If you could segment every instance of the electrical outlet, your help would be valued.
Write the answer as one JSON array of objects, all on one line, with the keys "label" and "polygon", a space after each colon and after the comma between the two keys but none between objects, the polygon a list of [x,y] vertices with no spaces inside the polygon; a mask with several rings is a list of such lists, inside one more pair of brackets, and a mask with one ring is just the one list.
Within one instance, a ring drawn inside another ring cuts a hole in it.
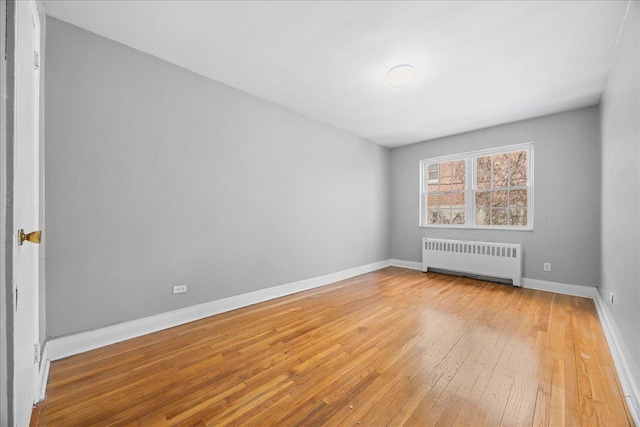
[{"label": "electrical outlet", "polygon": [[176,285],[178,286],[173,286],[173,294],[186,293],[187,291],[187,285]]},{"label": "electrical outlet", "polygon": [[613,305],[614,301],[614,294],[612,293],[611,292],[609,296],[610,297],[610,301]]},{"label": "electrical outlet", "polygon": [[544,263],[543,266],[544,271],[546,272],[550,272],[551,270],[551,263]]}]

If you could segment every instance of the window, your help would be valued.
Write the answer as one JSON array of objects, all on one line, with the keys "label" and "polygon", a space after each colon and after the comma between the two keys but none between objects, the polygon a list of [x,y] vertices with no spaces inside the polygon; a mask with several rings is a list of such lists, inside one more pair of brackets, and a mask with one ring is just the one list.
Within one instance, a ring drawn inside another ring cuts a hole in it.
[{"label": "window", "polygon": [[421,160],[421,192],[420,225],[426,227],[493,228],[502,229],[533,230],[533,143],[529,143],[425,160]]},{"label": "window", "polygon": [[466,176],[465,169],[465,159],[447,160],[441,162],[425,164],[428,178],[427,185],[427,204],[428,208],[426,220],[428,224],[465,224]]}]

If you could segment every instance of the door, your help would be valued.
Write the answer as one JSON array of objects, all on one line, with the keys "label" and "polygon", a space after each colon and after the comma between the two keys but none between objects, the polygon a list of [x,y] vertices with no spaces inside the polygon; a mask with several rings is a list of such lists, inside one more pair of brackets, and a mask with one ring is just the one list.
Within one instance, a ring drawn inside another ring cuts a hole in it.
[{"label": "door", "polygon": [[[35,1],[17,1],[16,8],[15,142],[13,201],[14,225],[28,233],[39,229],[39,59],[40,25]],[[39,338],[38,330],[39,300],[38,294],[39,278],[39,245],[29,242],[20,245],[16,229],[13,251],[14,268],[13,287],[13,295],[15,304],[14,323],[14,406],[15,422],[17,426],[28,426],[31,413],[37,394],[37,345]]]}]

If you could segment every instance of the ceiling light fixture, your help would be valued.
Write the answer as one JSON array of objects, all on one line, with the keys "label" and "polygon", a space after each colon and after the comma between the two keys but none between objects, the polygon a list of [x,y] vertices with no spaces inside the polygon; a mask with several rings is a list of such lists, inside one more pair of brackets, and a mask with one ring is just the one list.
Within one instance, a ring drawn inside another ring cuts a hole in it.
[{"label": "ceiling light fixture", "polygon": [[395,87],[400,87],[405,86],[409,84],[415,79],[416,73],[415,69],[412,65],[406,64],[402,64],[392,68],[388,71],[385,79],[388,84]]}]

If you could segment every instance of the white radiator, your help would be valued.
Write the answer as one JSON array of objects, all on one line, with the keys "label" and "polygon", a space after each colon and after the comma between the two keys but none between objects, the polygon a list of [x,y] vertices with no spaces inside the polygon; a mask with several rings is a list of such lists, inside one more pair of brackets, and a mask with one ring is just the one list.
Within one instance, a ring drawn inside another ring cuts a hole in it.
[{"label": "white radiator", "polygon": [[440,269],[469,274],[506,279],[511,279],[514,286],[521,287],[522,261],[522,249],[520,244],[510,244],[487,242],[476,242],[439,239],[423,238],[423,253],[422,270],[426,272],[430,268]]}]

